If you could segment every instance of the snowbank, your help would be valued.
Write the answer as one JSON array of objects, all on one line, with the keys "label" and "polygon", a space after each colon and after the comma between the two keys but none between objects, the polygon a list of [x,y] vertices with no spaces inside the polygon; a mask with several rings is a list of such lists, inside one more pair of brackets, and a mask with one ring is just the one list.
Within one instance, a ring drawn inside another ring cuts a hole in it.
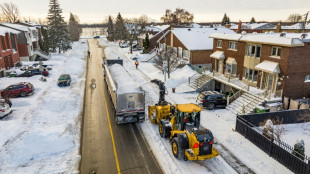
[{"label": "snowbank", "polygon": [[[27,78],[1,78],[0,89],[7,87],[8,85],[24,81],[32,83],[35,88],[34,95],[23,98],[12,98],[12,104],[13,113],[5,118],[0,120],[0,130],[1,134],[0,139],[0,166],[0,173],[75,173],[79,163],[79,157],[81,114],[83,104],[84,90],[85,86],[86,64],[85,53],[87,49],[87,44],[76,41],[73,45],[73,49],[63,54],[53,54],[52,59],[43,63],[54,67],[51,70],[46,82],[39,81],[40,76],[34,76]],[[60,74],[69,73],[73,79],[70,87],[61,88],[57,86],[57,80]],[[36,62],[23,62],[23,65],[31,65]]]}]

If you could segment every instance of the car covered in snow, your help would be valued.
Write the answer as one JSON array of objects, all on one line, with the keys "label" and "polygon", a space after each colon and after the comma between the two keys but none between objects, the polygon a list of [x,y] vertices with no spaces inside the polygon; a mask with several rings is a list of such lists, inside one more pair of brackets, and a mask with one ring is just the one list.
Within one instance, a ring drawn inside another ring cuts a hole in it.
[{"label": "car covered in snow", "polygon": [[127,43],[121,43],[118,45],[122,48],[126,48],[129,47],[129,44]]},{"label": "car covered in snow", "polygon": [[226,107],[227,101],[226,97],[225,95],[220,93],[216,91],[204,91],[200,93],[197,98],[196,103],[200,106],[208,109],[211,110],[215,109],[217,107]]},{"label": "car covered in snow", "polygon": [[0,118],[2,118],[11,113],[12,111],[8,104],[4,102],[0,101]]},{"label": "car covered in snow", "polygon": [[32,95],[34,92],[34,88],[32,84],[27,82],[22,82],[20,83],[11,85],[4,89],[0,91],[1,96],[4,98],[5,97],[20,97],[18,96],[24,97],[28,95]]},{"label": "car covered in snow", "polygon": [[68,74],[62,74],[58,79],[58,83],[57,81],[58,86],[70,86],[71,80],[71,76]]}]

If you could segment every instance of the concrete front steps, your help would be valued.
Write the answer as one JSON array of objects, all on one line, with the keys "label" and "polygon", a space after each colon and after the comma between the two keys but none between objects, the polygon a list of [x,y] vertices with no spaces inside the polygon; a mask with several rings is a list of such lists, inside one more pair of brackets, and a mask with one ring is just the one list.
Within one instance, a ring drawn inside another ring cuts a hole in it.
[{"label": "concrete front steps", "polygon": [[255,109],[255,107],[264,101],[264,99],[260,97],[247,92],[245,92],[238,98],[226,107],[226,109],[232,112],[233,114],[238,115],[250,113]]},{"label": "concrete front steps", "polygon": [[213,79],[209,76],[205,74],[202,74],[199,78],[195,79],[195,80],[190,86],[194,89],[196,90],[200,88],[208,82],[212,80]]}]

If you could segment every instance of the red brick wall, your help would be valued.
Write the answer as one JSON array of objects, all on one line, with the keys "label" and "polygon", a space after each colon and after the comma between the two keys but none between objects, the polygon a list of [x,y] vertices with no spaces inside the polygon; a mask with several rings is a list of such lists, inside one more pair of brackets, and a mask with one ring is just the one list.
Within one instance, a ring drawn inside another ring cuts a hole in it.
[{"label": "red brick wall", "polygon": [[[237,63],[237,77],[239,74],[241,79],[242,79],[243,73],[243,68],[245,52],[245,42],[238,42],[237,51],[233,50],[229,50],[229,40],[222,40],[222,48],[217,48],[217,40],[220,40],[218,39],[214,39],[213,48],[213,52],[218,51],[223,51],[225,56],[225,63],[228,58],[228,57],[235,58],[235,59]],[[212,59],[212,64],[213,70],[215,67],[215,60],[214,58],[210,58]],[[224,67],[224,73],[226,67]]]},{"label": "red brick wall", "polygon": [[[9,59],[9,66],[14,66],[14,62],[15,63],[20,61],[20,57],[18,51],[18,47],[17,45],[17,50],[16,50],[17,52],[13,54],[12,48],[11,41],[9,34],[6,34],[5,39],[2,40],[2,39],[0,39],[0,41],[3,40],[2,41],[4,40],[7,48],[9,49],[8,51],[4,51],[3,53],[2,49],[3,50],[1,45],[3,44],[0,44],[0,51],[1,55],[0,64],[0,68],[4,68],[6,67],[5,64],[4,57],[9,57],[10,61]],[[17,43],[16,35],[14,35],[15,42]],[[0,36],[0,38],[2,37],[4,36]]]},{"label": "red brick wall", "polygon": [[192,55],[191,64],[208,64],[212,63],[210,56],[212,54],[212,50],[204,50],[202,51],[191,51],[191,57]]},{"label": "red brick wall", "polygon": [[29,56],[28,51],[27,44],[18,44],[19,54],[21,57],[28,57]]},{"label": "red brick wall", "polygon": [[310,75],[310,43],[303,43],[306,45],[303,47],[297,47],[291,48],[290,53],[290,57],[288,63],[288,68],[287,72],[288,78],[285,78],[286,82],[286,84],[284,90],[284,96],[295,99],[300,98],[306,97],[310,97],[310,82],[306,83],[303,81],[305,81],[305,77],[306,75]]}]

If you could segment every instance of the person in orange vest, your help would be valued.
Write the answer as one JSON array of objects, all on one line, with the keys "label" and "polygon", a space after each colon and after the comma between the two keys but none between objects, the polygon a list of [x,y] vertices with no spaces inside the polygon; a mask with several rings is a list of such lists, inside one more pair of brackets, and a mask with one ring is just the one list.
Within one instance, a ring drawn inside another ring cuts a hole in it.
[{"label": "person in orange vest", "polygon": [[137,69],[139,64],[140,63],[136,60],[135,62],[136,68]]}]

